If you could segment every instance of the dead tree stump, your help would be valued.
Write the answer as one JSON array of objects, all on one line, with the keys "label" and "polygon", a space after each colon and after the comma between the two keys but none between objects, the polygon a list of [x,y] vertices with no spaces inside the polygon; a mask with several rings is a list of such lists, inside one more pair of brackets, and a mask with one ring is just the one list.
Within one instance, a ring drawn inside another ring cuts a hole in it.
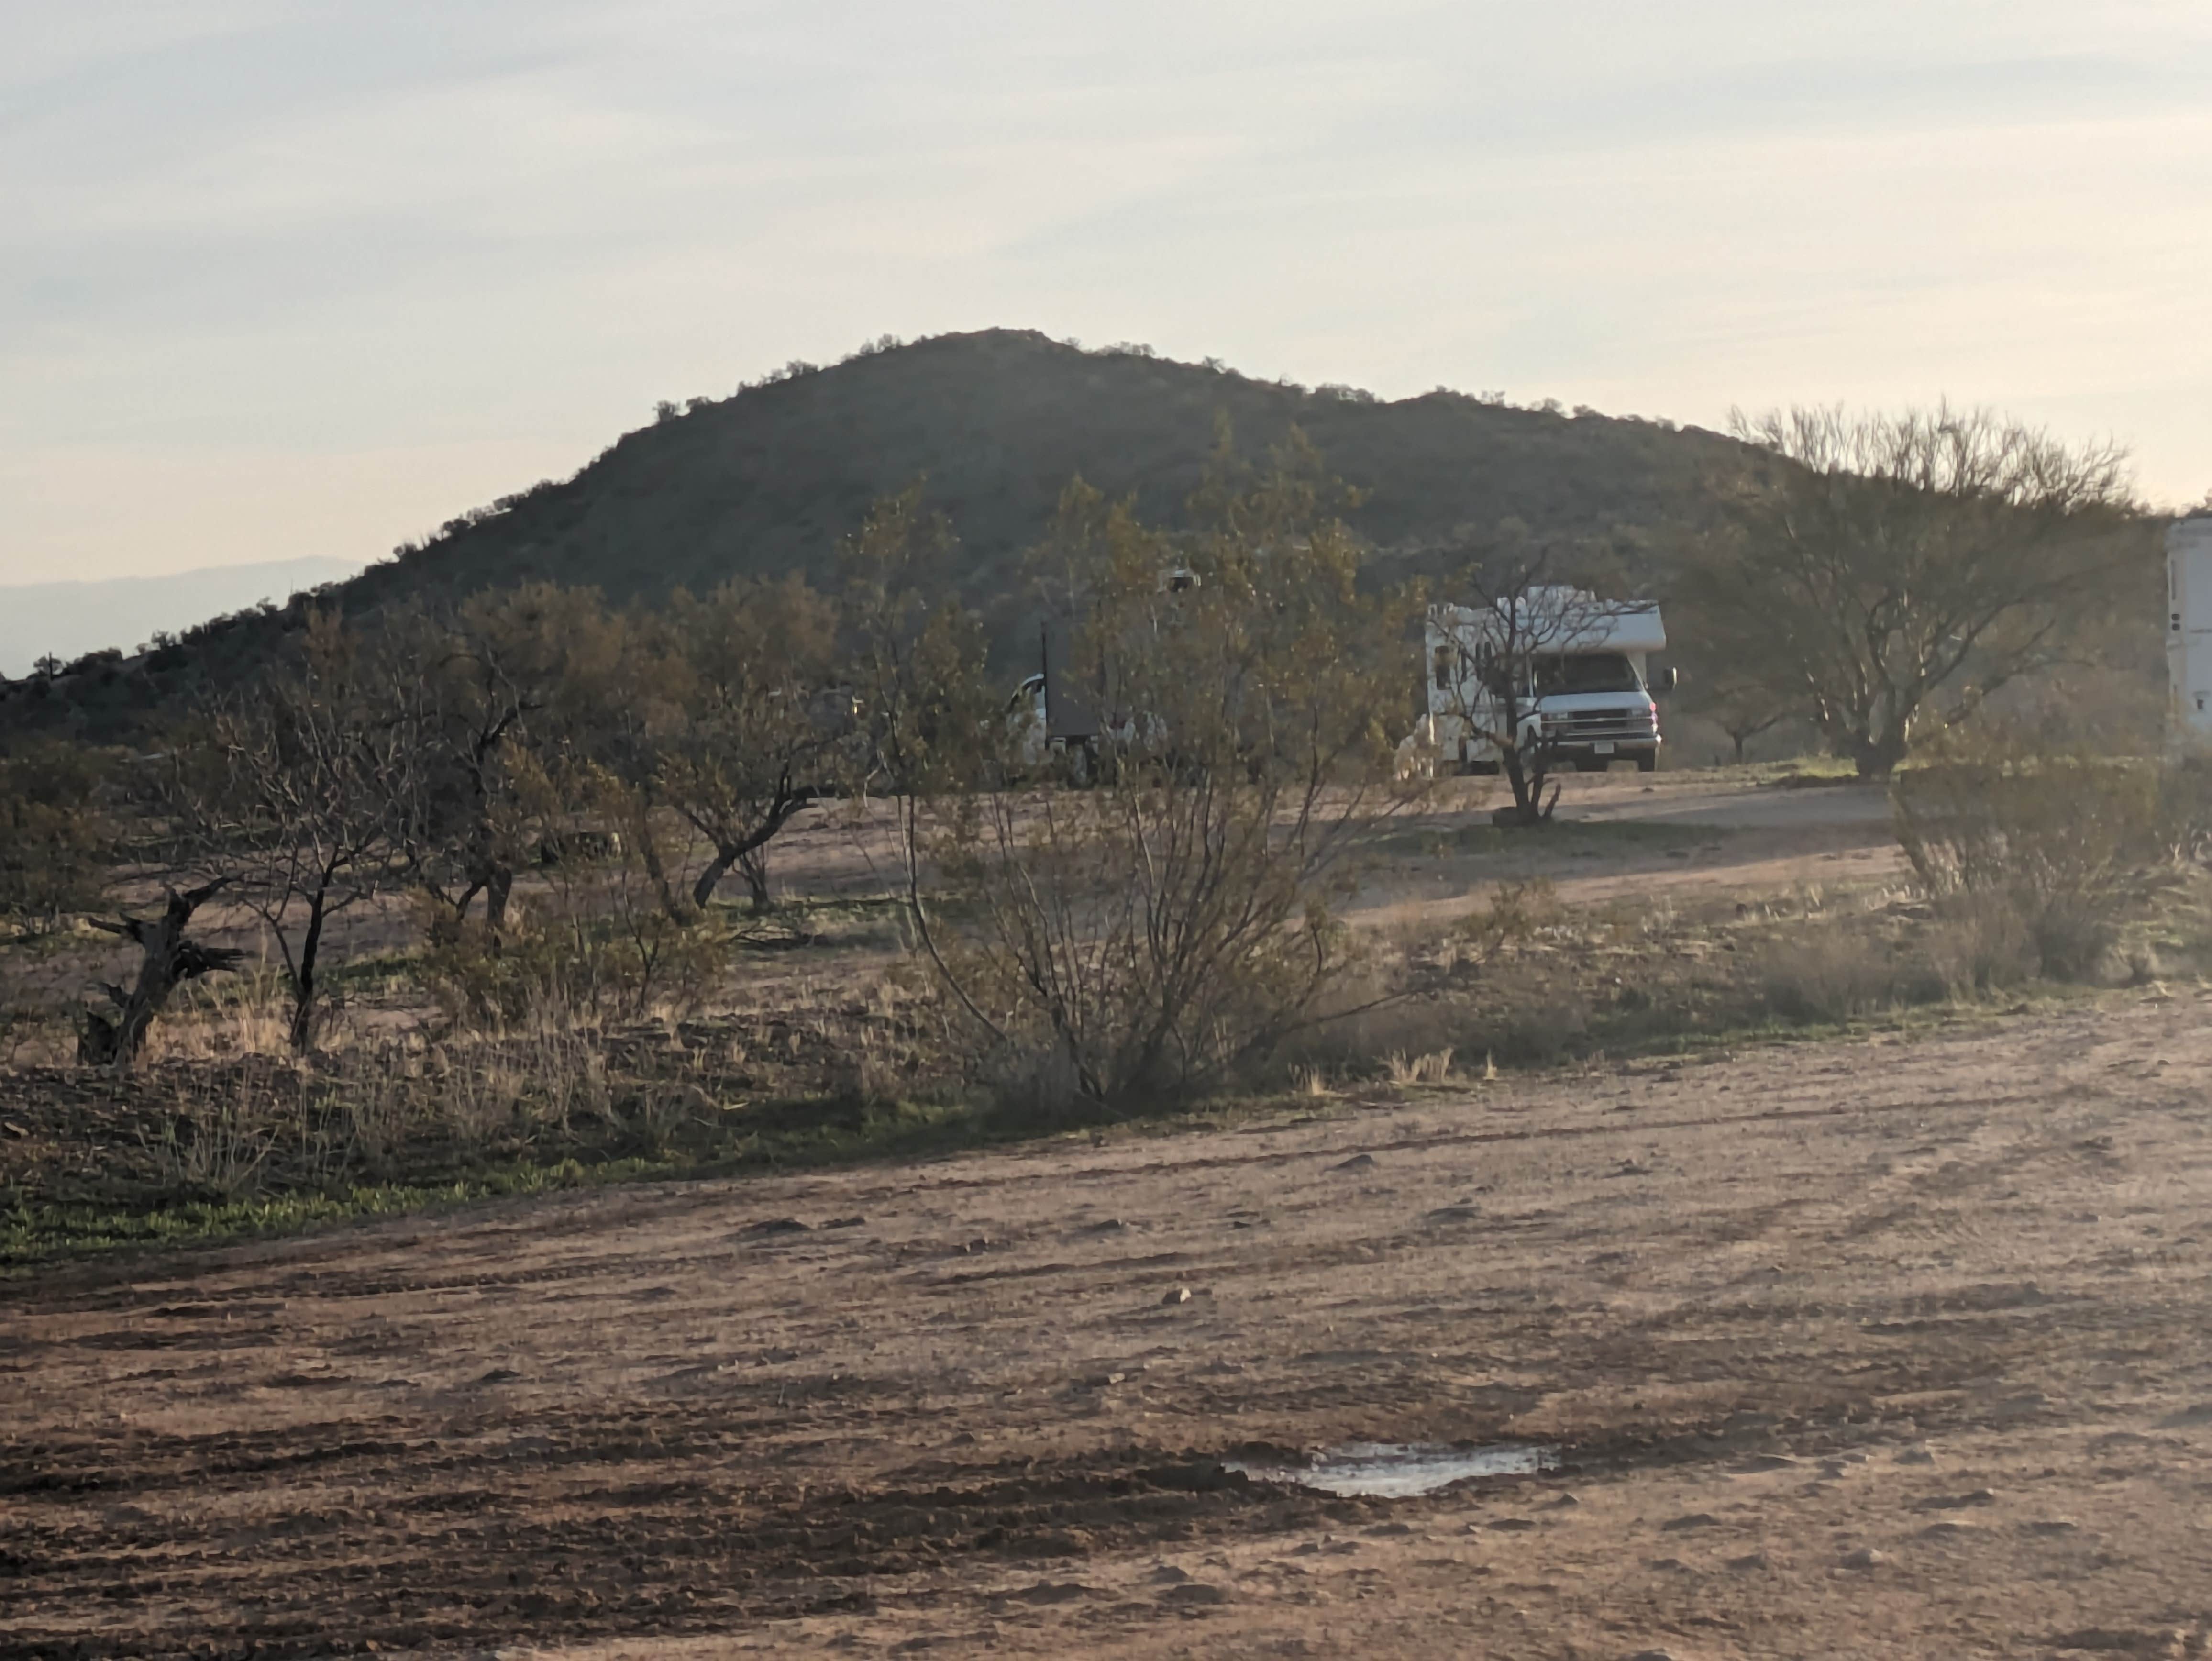
[{"label": "dead tree stump", "polygon": [[102,987],[117,1012],[112,1019],[92,1010],[84,1012],[77,1051],[82,1064],[105,1067],[118,1075],[130,1071],[147,1032],[178,984],[208,974],[234,970],[245,953],[235,948],[210,946],[185,938],[192,913],[225,885],[220,879],[182,894],[168,889],[166,910],[157,917],[94,922],[95,927],[135,941],[143,952],[136,983],[127,993],[118,984]]}]

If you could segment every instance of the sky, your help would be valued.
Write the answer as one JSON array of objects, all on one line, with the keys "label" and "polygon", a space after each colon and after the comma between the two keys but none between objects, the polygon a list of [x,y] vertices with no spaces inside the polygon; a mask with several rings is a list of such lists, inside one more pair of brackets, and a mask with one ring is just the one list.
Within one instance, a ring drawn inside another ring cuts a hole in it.
[{"label": "sky", "polygon": [[1441,386],[1719,426],[1732,407],[1822,401],[1893,407],[1944,396],[2133,448],[2144,495],[2179,505],[2212,490],[2212,7],[2199,0],[0,0],[0,583],[130,576],[284,558],[376,559],[466,508],[578,467],[663,399],[723,394],[793,358],[834,362],[866,340],[1006,326],[1400,397]]}]

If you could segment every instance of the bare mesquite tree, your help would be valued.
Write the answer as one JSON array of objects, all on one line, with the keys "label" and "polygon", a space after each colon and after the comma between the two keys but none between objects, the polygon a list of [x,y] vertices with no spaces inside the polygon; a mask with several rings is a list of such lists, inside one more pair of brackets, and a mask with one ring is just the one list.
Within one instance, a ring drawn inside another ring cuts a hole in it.
[{"label": "bare mesquite tree", "polygon": [[514,883],[544,837],[559,828],[562,808],[548,761],[558,730],[591,696],[615,654],[603,604],[592,592],[533,584],[473,596],[447,616],[417,615],[392,624],[395,636],[415,665],[420,753],[407,819],[415,839],[414,879],[453,927],[465,923],[481,896],[486,925],[495,938],[504,927]]},{"label": "bare mesquite tree", "polygon": [[737,581],[700,599],[679,592],[664,620],[678,668],[671,727],[660,745],[658,790],[671,809],[704,840],[710,852],[690,889],[691,904],[703,910],[732,868],[744,878],[756,910],[771,905],[768,853],[773,842],[830,781],[850,725],[848,700],[840,697],[835,607],[796,576],[783,581]]},{"label": "bare mesquite tree", "polygon": [[1064,503],[1054,557],[1078,575],[1085,607],[1069,658],[1078,695],[1102,720],[1100,764],[1090,785],[944,792],[923,801],[921,852],[969,906],[972,923],[950,930],[913,894],[915,928],[950,991],[996,1047],[1048,1062],[1081,1098],[1121,1111],[1186,1097],[1220,1085],[1312,1020],[1349,947],[1328,910],[1347,855],[1389,799],[1391,743],[1404,706],[1406,605],[1360,591],[1358,551],[1310,453],[1295,447],[1257,479],[1216,471],[1201,534],[1177,538],[1139,524],[1130,508],[1079,490]]},{"label": "bare mesquite tree", "polygon": [[1716,488],[1722,524],[1686,551],[1679,587],[1707,636],[1705,645],[1788,711],[1808,717],[1863,776],[1886,776],[1909,752],[1923,727],[1966,715],[2004,684],[2062,660],[2074,618],[2099,605],[2114,570],[2129,557],[2134,508],[2124,451],[2108,443],[2073,446],[1987,411],[1936,409],[1854,417],[1840,409],[1800,408],[1734,420],[1735,435],[1764,454]]},{"label": "bare mesquite tree", "polygon": [[277,946],[293,1004],[289,1038],[297,1051],[313,1045],[325,934],[332,920],[398,885],[410,868],[406,806],[418,797],[413,781],[421,756],[410,666],[348,630],[332,613],[313,613],[291,660],[213,705],[192,740],[177,750],[167,806],[185,864],[216,873],[234,898],[258,916]]},{"label": "bare mesquite tree", "polygon": [[1692,709],[1719,728],[1731,740],[1733,764],[1741,766],[1747,762],[1747,746],[1751,740],[1789,721],[1797,712],[1760,684],[1729,672],[1721,672],[1711,681],[1700,675],[1692,684],[1697,688]]}]

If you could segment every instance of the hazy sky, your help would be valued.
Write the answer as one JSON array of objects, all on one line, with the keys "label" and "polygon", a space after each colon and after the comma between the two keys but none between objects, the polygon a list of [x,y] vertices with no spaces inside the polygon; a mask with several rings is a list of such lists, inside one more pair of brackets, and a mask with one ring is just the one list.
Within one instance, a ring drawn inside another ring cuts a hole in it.
[{"label": "hazy sky", "polygon": [[0,0],[0,581],[112,575],[313,555],[374,558],[466,507],[577,466],[665,398],[721,393],[793,356],[834,360],[866,338],[1011,325],[1398,396],[1442,384],[1717,425],[1732,403],[1959,398],[2133,444],[2152,497],[2193,501],[2212,485],[2212,6],[2204,0],[811,0],[805,4],[582,0]]}]

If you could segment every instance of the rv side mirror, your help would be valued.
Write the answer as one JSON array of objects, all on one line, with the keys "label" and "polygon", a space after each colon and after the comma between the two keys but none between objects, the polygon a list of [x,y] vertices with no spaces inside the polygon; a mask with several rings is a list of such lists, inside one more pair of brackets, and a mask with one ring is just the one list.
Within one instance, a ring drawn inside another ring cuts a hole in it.
[{"label": "rv side mirror", "polygon": [[1681,683],[1679,669],[1670,666],[1661,671],[1657,691],[1664,692],[1674,692]]}]

